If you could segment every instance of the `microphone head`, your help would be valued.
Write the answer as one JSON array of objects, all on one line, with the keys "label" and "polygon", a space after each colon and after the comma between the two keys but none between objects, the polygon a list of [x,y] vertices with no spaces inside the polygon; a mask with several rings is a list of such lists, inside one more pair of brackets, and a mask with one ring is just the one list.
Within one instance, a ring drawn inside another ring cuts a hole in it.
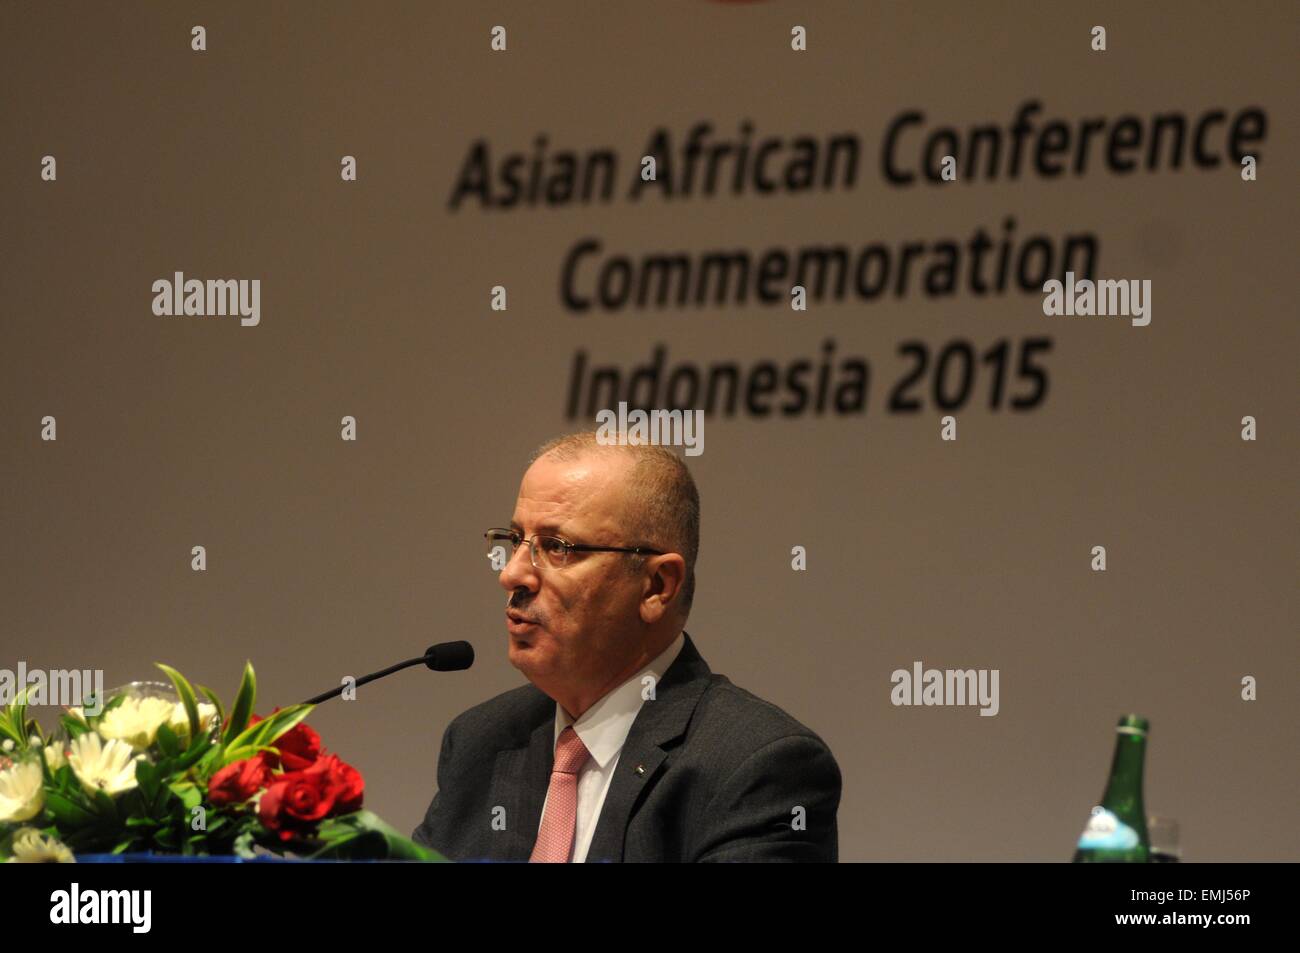
[{"label": "microphone head", "polygon": [[466,641],[457,641],[437,644],[428,648],[425,654],[425,664],[431,671],[454,671],[467,669],[472,666],[475,657],[472,645]]}]

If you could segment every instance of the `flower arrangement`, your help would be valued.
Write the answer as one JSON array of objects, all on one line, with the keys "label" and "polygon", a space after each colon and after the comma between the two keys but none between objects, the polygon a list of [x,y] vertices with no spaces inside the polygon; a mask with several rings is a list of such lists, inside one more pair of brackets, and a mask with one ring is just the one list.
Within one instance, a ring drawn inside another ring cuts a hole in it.
[{"label": "flower arrangement", "polygon": [[159,663],[175,690],[143,691],[131,685],[89,705],[68,708],[61,718],[62,736],[46,736],[36,722],[27,718],[25,690],[0,715],[0,861],[73,862],[77,853],[137,853],[301,857],[305,858],[443,860],[442,856],[408,839],[363,807],[364,781],[356,769],[322,748],[320,736],[304,722],[314,706],[293,705],[261,718],[253,713],[257,684],[251,664],[247,665],[229,714],[211,690],[199,685],[204,701],[179,671]]}]

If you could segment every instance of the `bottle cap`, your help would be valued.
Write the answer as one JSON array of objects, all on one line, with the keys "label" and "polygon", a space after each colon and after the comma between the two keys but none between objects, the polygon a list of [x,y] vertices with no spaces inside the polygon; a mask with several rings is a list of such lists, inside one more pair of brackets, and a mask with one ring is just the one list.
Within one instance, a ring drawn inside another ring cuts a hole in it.
[{"label": "bottle cap", "polygon": [[1124,732],[1133,734],[1140,733],[1144,735],[1149,731],[1149,721],[1145,718],[1135,714],[1128,714],[1120,717],[1118,725],[1119,730]]}]

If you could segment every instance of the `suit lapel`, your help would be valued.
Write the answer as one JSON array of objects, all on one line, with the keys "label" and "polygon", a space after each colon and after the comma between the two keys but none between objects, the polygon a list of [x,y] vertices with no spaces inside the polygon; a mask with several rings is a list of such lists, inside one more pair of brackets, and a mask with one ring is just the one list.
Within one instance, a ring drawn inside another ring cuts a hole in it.
[{"label": "suit lapel", "polygon": [[523,786],[520,810],[523,825],[515,828],[515,841],[510,859],[524,861],[528,860],[536,843],[544,800],[549,787],[550,776],[554,765],[554,712],[550,717],[533,732],[523,766]]},{"label": "suit lapel", "polygon": [[637,805],[658,780],[663,763],[667,757],[666,747],[683,735],[701,695],[709,684],[710,670],[695,648],[688,634],[677,658],[656,687],[654,699],[644,701],[620,753],[585,862],[623,861],[627,825]]},{"label": "suit lapel", "polygon": [[484,857],[497,860],[528,861],[535,843],[543,802],[548,786],[554,755],[554,703],[542,696],[550,706],[544,721],[533,730],[526,746],[499,751],[496,755],[489,795],[489,810],[504,806],[506,813],[506,832],[491,831],[487,850],[482,853]]}]

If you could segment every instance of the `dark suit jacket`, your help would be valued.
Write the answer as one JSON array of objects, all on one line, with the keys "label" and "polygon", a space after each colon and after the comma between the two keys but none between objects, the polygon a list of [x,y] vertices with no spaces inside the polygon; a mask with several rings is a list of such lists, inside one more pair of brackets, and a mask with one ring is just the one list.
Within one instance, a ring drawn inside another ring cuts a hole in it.
[{"label": "dark suit jacket", "polygon": [[[655,688],[655,698],[644,701],[622,749],[590,845],[586,861],[837,861],[838,854],[837,814],[842,775],[823,740],[777,707],[732,684],[726,677],[712,673],[687,634],[681,651]],[[437,770],[438,790],[413,838],[456,860],[527,860],[534,845],[553,764],[555,702],[531,683],[495,697],[459,715],[445,730]]]}]

